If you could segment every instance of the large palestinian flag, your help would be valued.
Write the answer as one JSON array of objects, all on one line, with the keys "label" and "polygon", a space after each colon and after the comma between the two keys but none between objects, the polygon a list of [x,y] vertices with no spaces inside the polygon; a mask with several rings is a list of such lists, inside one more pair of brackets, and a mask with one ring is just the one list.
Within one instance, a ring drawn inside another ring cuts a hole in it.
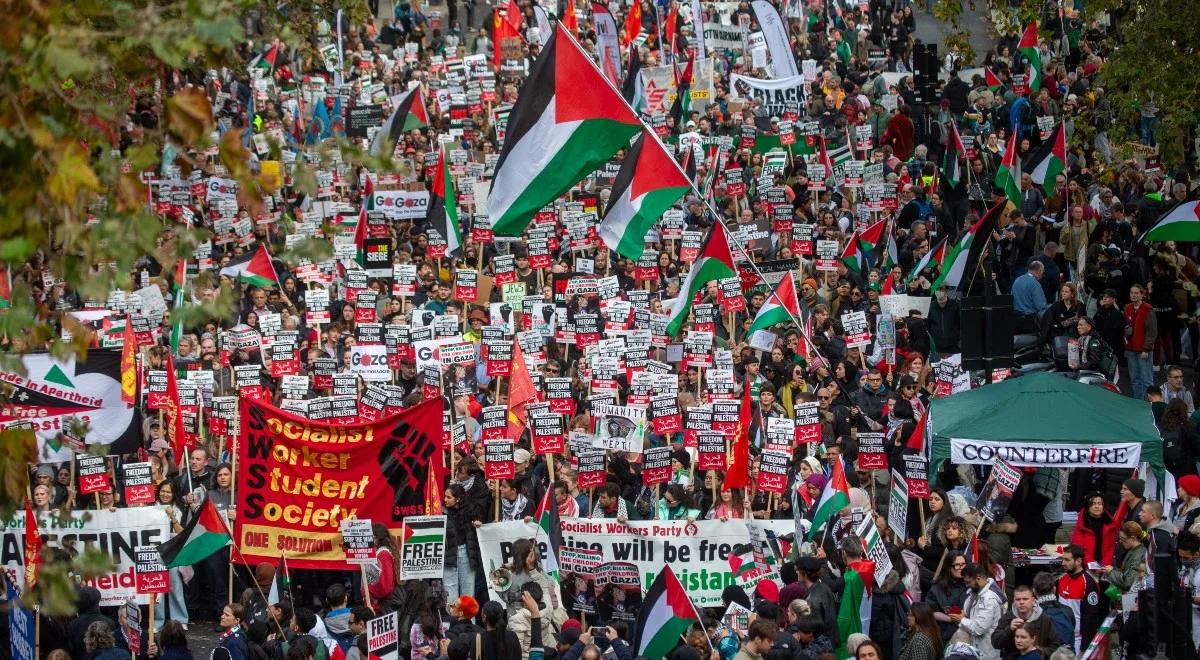
[{"label": "large palestinian flag", "polygon": [[462,251],[463,241],[461,225],[458,215],[455,190],[446,155],[446,147],[442,145],[432,185],[429,211],[427,216],[430,226],[438,231],[447,242],[446,256],[454,256]]},{"label": "large palestinian flag", "polygon": [[628,147],[630,139],[642,129],[642,124],[614,87],[605,79],[591,59],[559,23],[531,70],[530,75],[510,113],[504,142],[486,207],[497,236],[519,236],[537,210],[556,199],[588,174],[607,161],[619,150]]},{"label": "large palestinian flag", "polygon": [[403,94],[392,97],[393,112],[383,126],[376,134],[370,147],[370,154],[375,156],[384,155],[390,157],[399,139],[405,132],[427,127],[429,122],[420,86],[417,86]]},{"label": "large palestinian flag", "polygon": [[1041,186],[1047,198],[1055,193],[1056,176],[1066,171],[1067,153],[1064,123],[1060,122],[1054,130],[1050,137],[1030,159],[1030,174],[1033,181]]},{"label": "large palestinian flag", "polygon": [[1174,207],[1162,216],[1150,230],[1143,236],[1142,240],[1149,241],[1195,241],[1200,240],[1200,201],[1186,201]]},{"label": "large palestinian flag", "polygon": [[218,272],[222,276],[228,276],[235,279],[239,278],[244,282],[257,287],[270,287],[278,284],[279,280],[269,254],[264,245],[260,244],[257,250],[245,254],[231,261]]},{"label": "large palestinian flag", "polygon": [[604,217],[597,231],[607,246],[626,258],[638,260],[644,251],[646,236],[658,220],[691,186],[685,175],[657,138],[647,131],[643,131],[627,153],[615,180]]},{"label": "large palestinian flag", "polygon": [[729,246],[727,232],[723,223],[718,222],[711,229],[701,248],[700,253],[690,269],[682,286],[680,295],[672,308],[666,331],[668,336],[675,337],[686,319],[696,293],[702,289],[708,281],[732,277],[737,274],[732,253]]},{"label": "large palestinian flag", "polygon": [[908,284],[915,280],[929,265],[936,265],[940,271],[948,251],[948,237],[944,237],[936,246],[930,249],[912,269],[905,278],[904,283]]},{"label": "large palestinian flag", "polygon": [[815,538],[820,531],[836,517],[842,509],[850,505],[848,481],[845,476],[845,469],[842,459],[834,459],[830,478],[824,486],[816,507],[809,532],[809,539]]},{"label": "large palestinian flag", "polygon": [[669,565],[664,565],[663,569],[654,580],[645,595],[637,617],[637,637],[634,644],[635,655],[648,658],[663,658],[680,643],[680,639],[694,623],[698,623],[700,619],[695,607],[675,574]]},{"label": "large palestinian flag", "polygon": [[951,288],[961,289],[969,286],[972,276],[980,261],[984,249],[997,225],[997,221],[1005,206],[1001,203],[994,206],[969,229],[959,240],[958,244],[952,248],[950,254],[942,263],[942,268],[937,280],[933,283],[931,289],[935,291],[944,284]]},{"label": "large palestinian flag", "polygon": [[190,521],[185,529],[180,533],[158,546],[164,564],[169,568],[191,566],[204,560],[230,543],[231,534],[224,520],[216,510],[212,500],[206,498],[198,514]]},{"label": "large palestinian flag", "polygon": [[798,319],[800,315],[800,311],[792,271],[787,271],[776,288],[760,308],[746,335],[752,335],[755,331]]}]

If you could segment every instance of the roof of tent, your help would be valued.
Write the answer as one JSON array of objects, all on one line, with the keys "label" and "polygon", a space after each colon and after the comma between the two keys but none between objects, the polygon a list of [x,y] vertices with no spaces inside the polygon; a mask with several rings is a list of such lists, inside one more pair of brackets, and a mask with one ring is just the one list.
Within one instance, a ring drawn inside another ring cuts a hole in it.
[{"label": "roof of tent", "polygon": [[1054,373],[1039,373],[1008,380],[934,401],[932,411],[934,430],[933,462],[949,459],[951,438],[999,444],[1050,443],[1100,445],[1137,442],[1142,444],[1140,460],[1158,468],[1162,467],[1161,441],[1149,402],[1133,399],[1094,385],[1088,385]]}]

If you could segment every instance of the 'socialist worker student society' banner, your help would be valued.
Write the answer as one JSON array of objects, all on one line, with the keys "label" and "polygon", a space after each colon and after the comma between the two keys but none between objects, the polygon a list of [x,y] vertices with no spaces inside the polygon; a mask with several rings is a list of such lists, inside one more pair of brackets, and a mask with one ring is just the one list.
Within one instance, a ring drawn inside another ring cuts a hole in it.
[{"label": "'socialist worker student society' banner", "polygon": [[239,473],[238,512],[235,529],[238,546],[247,563],[274,562],[285,552],[290,566],[302,568],[347,569],[340,527],[342,519],[362,518],[385,524],[397,534],[405,516],[425,515],[425,485],[430,482],[431,471],[442,467],[442,411],[439,399],[433,399],[384,420],[368,424],[336,425],[311,421],[249,398],[241,399],[242,432],[238,446]]}]

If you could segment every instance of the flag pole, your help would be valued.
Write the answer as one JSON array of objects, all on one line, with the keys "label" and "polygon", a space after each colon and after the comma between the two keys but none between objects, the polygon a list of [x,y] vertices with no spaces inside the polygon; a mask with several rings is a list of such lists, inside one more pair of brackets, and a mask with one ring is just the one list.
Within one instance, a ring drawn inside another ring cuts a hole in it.
[{"label": "flag pole", "polygon": [[[223,516],[221,519],[231,537],[231,555],[236,554],[244,565],[249,565],[249,563],[240,551],[236,539]],[[257,580],[252,580],[254,587],[265,603],[271,605],[267,595],[262,589]],[[279,620],[272,617],[270,617],[275,624],[280,633],[280,637],[284,638],[286,634]]]}]

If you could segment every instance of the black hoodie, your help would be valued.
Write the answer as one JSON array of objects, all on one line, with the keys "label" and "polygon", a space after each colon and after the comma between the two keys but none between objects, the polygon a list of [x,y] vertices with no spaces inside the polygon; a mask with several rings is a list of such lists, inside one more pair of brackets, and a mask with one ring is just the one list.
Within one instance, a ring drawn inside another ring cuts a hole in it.
[{"label": "black hoodie", "polygon": [[117,625],[109,618],[101,613],[99,609],[101,595],[98,589],[89,586],[77,587],[78,599],[78,614],[68,625],[67,629],[68,643],[68,649],[73,658],[85,658],[88,654],[85,649],[84,638],[88,628],[95,621],[105,621],[114,631]]}]

